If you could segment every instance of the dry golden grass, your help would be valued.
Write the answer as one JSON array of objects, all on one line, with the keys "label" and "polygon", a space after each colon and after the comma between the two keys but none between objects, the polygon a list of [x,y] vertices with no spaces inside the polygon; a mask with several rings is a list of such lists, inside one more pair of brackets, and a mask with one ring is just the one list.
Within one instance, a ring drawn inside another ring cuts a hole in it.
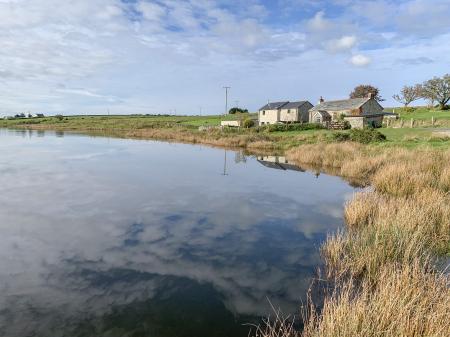
[{"label": "dry golden grass", "polygon": [[442,191],[427,187],[407,197],[396,197],[372,191],[359,193],[346,205],[344,214],[348,230],[329,237],[322,248],[323,253],[330,274],[338,277],[347,276],[359,278],[367,278],[375,282],[381,265],[389,263],[409,264],[414,259],[421,259],[431,254],[446,254],[450,252],[450,198],[448,194]]},{"label": "dry golden grass", "polygon": [[302,146],[287,153],[289,159],[300,164],[328,165],[338,170],[340,175],[347,178],[358,178],[372,185],[370,189],[356,194],[346,205],[344,214],[347,229],[329,237],[322,247],[329,278],[335,280],[335,293],[326,297],[323,310],[319,313],[313,308],[305,322],[305,328],[302,334],[290,331],[283,336],[325,337],[338,336],[346,337],[361,336],[447,336],[450,329],[450,275],[437,272],[433,264],[437,255],[450,255],[450,151],[423,149],[408,150],[395,148],[379,149],[376,153],[372,147],[350,144],[323,144]]},{"label": "dry golden grass", "polygon": [[288,317],[284,317],[279,310],[275,310],[272,306],[274,313],[274,317],[270,317],[264,320],[262,325],[257,326],[253,326],[254,330],[254,337],[293,337],[298,335],[298,332],[294,328],[294,320]]},{"label": "dry golden grass", "polygon": [[353,337],[357,336],[372,337],[438,337],[447,336],[450,329],[450,287],[448,275],[433,271],[428,264],[414,260],[409,264],[400,266],[393,264],[384,265],[381,269],[377,284],[372,283],[366,279],[362,281],[351,279],[344,281],[340,280],[331,295],[327,296],[324,301],[323,308],[319,311],[311,304],[303,314],[305,324],[303,332],[293,330],[291,321],[281,318],[278,313],[273,320],[265,320],[263,327],[258,327],[255,337]]},{"label": "dry golden grass", "polygon": [[418,169],[413,164],[393,163],[384,166],[383,168],[378,170],[374,175],[372,181],[373,187],[379,192],[394,196],[409,196],[425,188],[432,186],[435,182],[435,178],[431,172]]},{"label": "dry golden grass", "polygon": [[413,260],[411,264],[400,267],[393,265],[387,265],[381,268],[379,281],[375,287],[365,279],[360,286],[352,280],[348,280],[338,288],[333,295],[326,298],[323,309],[320,315],[313,310],[308,320],[302,335],[306,337],[332,337],[336,336],[347,337],[361,336],[370,337],[392,337],[397,336],[408,337],[425,336],[430,337],[447,336],[450,329],[450,286],[448,277],[441,274],[430,272],[423,272],[423,265]]},{"label": "dry golden grass", "polygon": [[276,147],[273,141],[256,141],[248,144],[248,149],[253,150],[259,149],[264,150],[271,150],[275,148]]},{"label": "dry golden grass", "polygon": [[377,227],[370,226],[354,231],[348,231],[344,233],[340,233],[329,238],[321,249],[328,269],[328,273],[329,277],[335,277],[338,279],[344,279],[350,277],[366,280],[374,285],[379,282],[379,276],[382,266],[391,263],[395,263],[399,265],[406,266],[416,259],[424,261],[428,255],[428,250],[429,242],[423,238],[421,234],[398,226]]},{"label": "dry golden grass", "polygon": [[450,191],[450,167],[446,167],[442,172],[439,181],[440,186],[441,184],[442,189],[446,191]]},{"label": "dry golden grass", "polygon": [[332,143],[330,144],[321,143],[315,144],[304,145],[292,150],[288,151],[288,156],[300,164],[306,164],[330,167],[341,167],[343,163],[351,158],[353,158],[362,147],[363,146],[355,143]]}]

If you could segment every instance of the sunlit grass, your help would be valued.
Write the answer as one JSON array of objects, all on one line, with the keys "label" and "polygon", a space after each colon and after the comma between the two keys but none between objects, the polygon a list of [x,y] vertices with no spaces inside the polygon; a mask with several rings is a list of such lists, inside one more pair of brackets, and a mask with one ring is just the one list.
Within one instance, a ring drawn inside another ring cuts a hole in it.
[{"label": "sunlit grass", "polygon": [[321,248],[327,269],[327,276],[335,282],[334,293],[325,297],[324,308],[319,312],[313,306],[305,320],[304,332],[291,332],[285,336],[300,336],[309,337],[318,336],[444,336],[450,329],[450,276],[440,271],[436,265],[437,258],[450,255],[450,152],[431,148],[410,149],[369,146],[346,143],[342,144],[316,144],[302,146],[288,152],[288,158],[300,164],[331,165],[341,176],[363,178],[371,187],[367,190],[356,194],[345,206],[346,230],[330,236]]}]

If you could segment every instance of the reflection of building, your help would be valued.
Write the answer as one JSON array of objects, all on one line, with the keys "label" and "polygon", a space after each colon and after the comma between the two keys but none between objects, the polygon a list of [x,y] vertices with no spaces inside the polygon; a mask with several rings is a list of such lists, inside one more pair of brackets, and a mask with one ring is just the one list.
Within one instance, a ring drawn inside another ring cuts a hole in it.
[{"label": "reflection of building", "polygon": [[258,156],[257,159],[258,162],[267,167],[270,168],[282,170],[292,170],[296,171],[305,172],[302,168],[291,163],[283,156]]}]

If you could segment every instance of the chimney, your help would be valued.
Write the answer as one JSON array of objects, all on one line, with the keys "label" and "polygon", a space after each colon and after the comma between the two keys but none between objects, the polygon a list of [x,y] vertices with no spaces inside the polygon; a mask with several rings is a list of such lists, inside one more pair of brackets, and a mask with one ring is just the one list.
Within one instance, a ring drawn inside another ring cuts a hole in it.
[{"label": "chimney", "polygon": [[374,97],[373,93],[369,92],[367,96],[367,98],[371,99],[375,98]]},{"label": "chimney", "polygon": [[323,103],[325,101],[323,97],[321,96],[319,100],[319,104]]}]

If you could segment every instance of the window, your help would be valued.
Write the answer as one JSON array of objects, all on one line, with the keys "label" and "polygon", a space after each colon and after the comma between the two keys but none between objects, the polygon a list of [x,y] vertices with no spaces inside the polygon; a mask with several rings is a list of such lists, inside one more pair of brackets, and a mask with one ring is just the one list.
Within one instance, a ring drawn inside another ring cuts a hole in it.
[{"label": "window", "polygon": [[287,112],[289,114],[291,111],[289,108]]},{"label": "window", "polygon": [[262,111],[262,114],[265,115],[265,111]]}]

